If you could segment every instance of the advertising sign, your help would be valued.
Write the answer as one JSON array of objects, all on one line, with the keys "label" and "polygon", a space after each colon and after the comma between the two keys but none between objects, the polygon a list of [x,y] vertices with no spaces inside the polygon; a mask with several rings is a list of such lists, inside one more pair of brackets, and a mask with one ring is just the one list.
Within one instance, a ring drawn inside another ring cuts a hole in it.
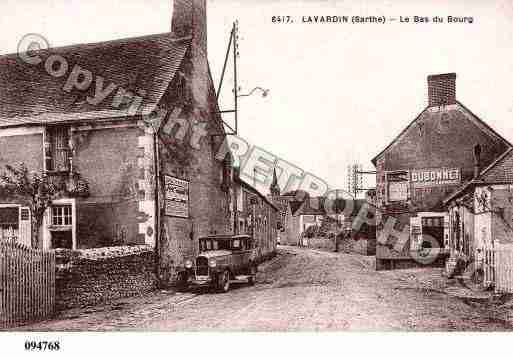
[{"label": "advertising sign", "polygon": [[406,182],[390,182],[388,188],[388,194],[389,200],[390,202],[401,201],[406,201],[408,197],[408,183]]},{"label": "advertising sign", "polygon": [[411,182],[414,187],[428,187],[459,184],[461,181],[461,172],[459,168],[443,168],[441,169],[415,169],[410,171],[411,177]]},{"label": "advertising sign", "polygon": [[189,218],[189,182],[184,180],[183,180],[166,175],[164,176],[165,194],[165,215],[170,216],[185,218]]}]

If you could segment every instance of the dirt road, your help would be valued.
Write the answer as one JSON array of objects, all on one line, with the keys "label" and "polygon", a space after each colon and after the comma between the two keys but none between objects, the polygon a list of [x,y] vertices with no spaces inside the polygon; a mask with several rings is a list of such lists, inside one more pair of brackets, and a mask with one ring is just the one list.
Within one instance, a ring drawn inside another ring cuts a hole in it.
[{"label": "dirt road", "polygon": [[422,269],[376,272],[369,257],[286,247],[281,247],[276,258],[262,266],[256,286],[239,286],[224,294],[205,293],[199,294],[190,293],[174,295],[160,293],[150,297],[125,301],[117,306],[110,306],[67,317],[25,328],[32,330],[152,330],[177,331],[220,330],[224,331],[241,330],[261,331],[280,330],[496,330],[513,329],[509,321],[500,319],[488,309],[447,295],[441,289],[440,269]]}]

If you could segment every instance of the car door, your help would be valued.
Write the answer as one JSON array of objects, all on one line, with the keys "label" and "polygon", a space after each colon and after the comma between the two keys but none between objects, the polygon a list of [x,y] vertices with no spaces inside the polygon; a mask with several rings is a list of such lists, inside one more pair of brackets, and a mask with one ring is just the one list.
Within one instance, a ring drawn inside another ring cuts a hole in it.
[{"label": "car door", "polygon": [[236,273],[233,273],[237,275],[240,274],[243,261],[244,251],[242,247],[243,242],[239,239],[234,239],[232,242],[232,260],[231,258],[232,266],[232,270]]},{"label": "car door", "polygon": [[252,258],[252,252],[251,243],[248,239],[244,239],[243,242],[242,257],[241,270],[245,271],[249,268]]}]

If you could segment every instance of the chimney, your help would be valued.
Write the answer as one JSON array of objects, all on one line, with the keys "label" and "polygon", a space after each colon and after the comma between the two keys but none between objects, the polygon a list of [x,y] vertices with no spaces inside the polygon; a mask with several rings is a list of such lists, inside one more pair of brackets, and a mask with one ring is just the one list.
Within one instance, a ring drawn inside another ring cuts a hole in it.
[{"label": "chimney", "polygon": [[186,57],[184,68],[184,74],[187,81],[185,90],[190,96],[191,104],[194,109],[195,116],[207,116],[209,112],[209,85],[210,81],[207,55],[206,0],[174,0],[172,23],[171,30],[174,38],[192,37],[190,48]]},{"label": "chimney", "polygon": [[481,146],[478,144],[477,143],[474,147],[473,154],[474,152],[474,179],[475,179],[479,176],[480,172],[481,156]]},{"label": "chimney", "polygon": [[173,13],[171,30],[175,37],[179,38],[182,37],[192,36],[192,44],[193,52],[200,50],[205,57],[207,56],[207,31],[206,8],[206,0],[173,0]]},{"label": "chimney", "polygon": [[428,98],[429,106],[437,106],[448,105],[456,103],[456,73],[449,73],[445,74],[430,75],[427,79],[428,83]]}]

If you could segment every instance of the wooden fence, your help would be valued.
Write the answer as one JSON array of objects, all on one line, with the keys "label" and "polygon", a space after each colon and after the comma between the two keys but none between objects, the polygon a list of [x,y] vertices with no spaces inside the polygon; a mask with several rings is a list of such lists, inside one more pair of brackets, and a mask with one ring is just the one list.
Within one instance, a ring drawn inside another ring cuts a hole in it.
[{"label": "wooden fence", "polygon": [[496,262],[495,260],[496,256],[495,249],[491,248],[485,248],[484,251],[483,267],[484,277],[483,284],[488,287],[488,286],[495,285]]},{"label": "wooden fence", "polygon": [[53,314],[55,303],[55,253],[33,249],[16,242],[8,242],[0,241],[0,328],[7,328],[47,318]]},{"label": "wooden fence", "polygon": [[513,293],[513,248],[503,247],[495,250],[495,269],[496,267],[495,276],[496,274],[495,283],[495,289],[497,292],[508,293]]},{"label": "wooden fence", "polygon": [[483,263],[484,277],[484,286],[494,285],[496,292],[507,293],[513,293],[513,247],[500,247],[498,248],[490,248],[484,250],[484,259]]}]

